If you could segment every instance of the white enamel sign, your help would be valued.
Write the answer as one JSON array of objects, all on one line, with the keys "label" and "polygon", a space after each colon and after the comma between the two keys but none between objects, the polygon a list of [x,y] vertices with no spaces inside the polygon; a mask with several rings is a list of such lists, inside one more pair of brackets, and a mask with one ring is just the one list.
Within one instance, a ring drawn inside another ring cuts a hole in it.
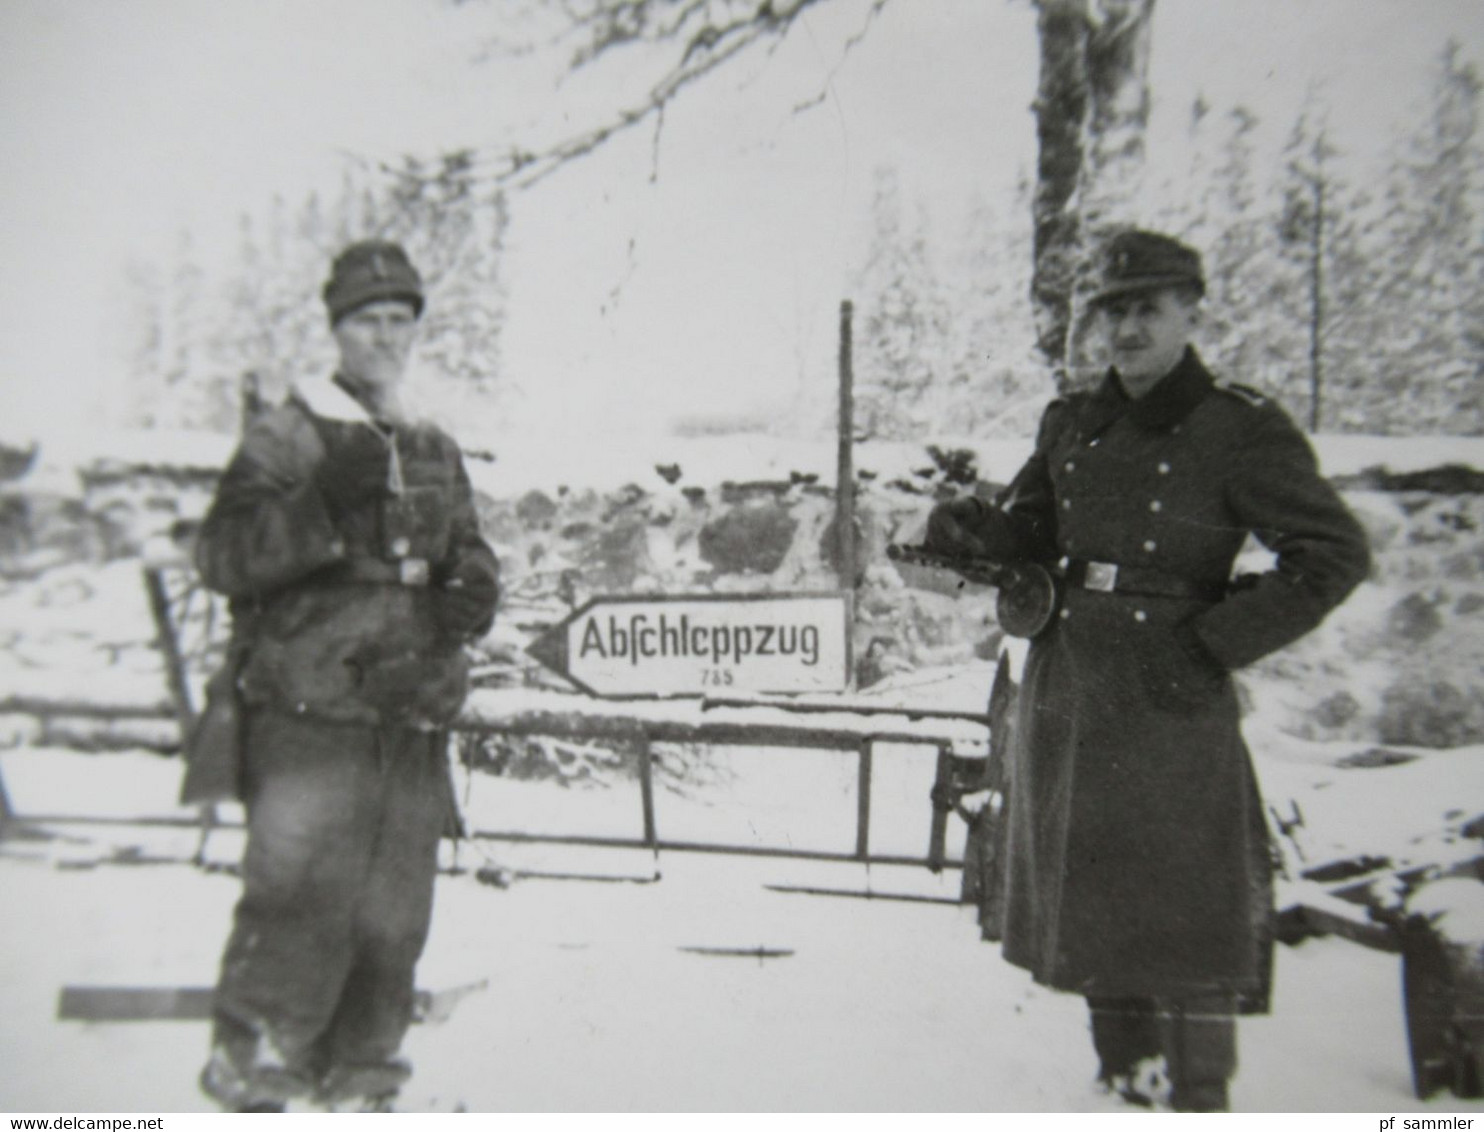
[{"label": "white enamel sign", "polygon": [[618,596],[593,599],[543,635],[527,651],[591,695],[609,697],[715,695],[738,691],[784,693],[840,691],[846,689],[849,672],[849,596],[843,593],[764,595]]}]

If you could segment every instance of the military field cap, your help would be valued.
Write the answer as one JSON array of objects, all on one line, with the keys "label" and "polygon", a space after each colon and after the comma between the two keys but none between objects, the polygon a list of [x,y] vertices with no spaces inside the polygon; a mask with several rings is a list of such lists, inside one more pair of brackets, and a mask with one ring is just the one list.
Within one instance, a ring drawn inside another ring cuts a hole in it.
[{"label": "military field cap", "polygon": [[1151,291],[1179,285],[1192,286],[1204,296],[1205,286],[1200,255],[1193,249],[1165,235],[1136,229],[1122,232],[1112,238],[1104,249],[1098,286],[1089,303],[1096,305],[1122,295]]},{"label": "military field cap", "polygon": [[368,303],[384,300],[403,300],[411,305],[415,316],[420,316],[424,305],[421,278],[402,247],[393,241],[369,240],[348,245],[334,260],[330,278],[322,290],[332,326],[352,312]]}]

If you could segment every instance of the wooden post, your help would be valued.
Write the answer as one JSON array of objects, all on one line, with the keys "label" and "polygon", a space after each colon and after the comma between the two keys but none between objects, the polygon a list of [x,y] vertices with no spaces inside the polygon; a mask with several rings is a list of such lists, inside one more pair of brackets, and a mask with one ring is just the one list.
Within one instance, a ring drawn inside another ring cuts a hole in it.
[{"label": "wooden post", "polygon": [[657,848],[657,833],[654,803],[652,743],[647,736],[640,741],[638,750],[644,843],[652,849]]},{"label": "wooden post", "polygon": [[[933,805],[927,861],[929,870],[935,873],[941,872],[946,859],[946,839],[949,810],[939,806],[935,800]],[[945,744],[938,744],[935,775],[935,785],[945,787],[952,783],[952,759],[951,748]]]},{"label": "wooden post", "polygon": [[0,775],[0,838],[4,837],[7,827],[15,815],[13,808],[6,791],[3,775]]},{"label": "wooden post", "polygon": [[840,588],[846,591],[854,591],[856,576],[856,561],[854,509],[853,436],[852,303],[844,299],[840,309],[839,388],[836,531],[838,540]]},{"label": "wooden post", "polygon": [[[180,729],[182,763],[189,760],[188,748],[198,714],[192,698],[185,661],[170,610],[170,599],[162,568],[145,567],[144,581],[157,631],[157,645],[161,652],[171,698]],[[218,823],[215,803],[205,802],[198,806],[200,834],[193,862],[198,865],[205,865],[207,842]]]},{"label": "wooden post", "polygon": [[865,861],[869,856],[869,838],[871,814],[871,790],[873,755],[873,742],[869,737],[861,742],[859,749],[858,778],[858,804],[856,856]]},{"label": "wooden post", "polygon": [[186,674],[186,667],[170,612],[170,601],[162,570],[156,567],[145,567],[144,581],[157,633],[156,643],[162,655],[168,686],[181,730],[182,749],[188,740],[196,714]]}]

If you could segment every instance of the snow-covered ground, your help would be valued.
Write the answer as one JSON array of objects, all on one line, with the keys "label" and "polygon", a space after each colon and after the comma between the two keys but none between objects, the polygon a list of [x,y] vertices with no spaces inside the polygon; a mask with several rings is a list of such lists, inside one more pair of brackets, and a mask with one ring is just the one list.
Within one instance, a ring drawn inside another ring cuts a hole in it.
[{"label": "snow-covered ground", "polygon": [[[415,1026],[406,1049],[417,1065],[403,1107],[419,1110],[783,1110],[1094,1111],[1109,1106],[1089,1088],[1095,1068],[1081,1000],[1041,990],[981,941],[970,909],[956,904],[958,872],[669,852],[469,842],[449,858],[419,984],[434,991],[481,983],[443,1023]],[[227,872],[193,867],[194,830],[76,823],[0,842],[0,1111],[207,1111],[194,1083],[207,1040],[204,1021],[86,1023],[56,1018],[63,986],[210,986],[239,885]],[[1335,899],[1299,871],[1361,855],[1389,859],[1385,873],[1472,861],[1484,847],[1463,828],[1484,810],[1484,747],[1432,750],[1358,740],[1307,741],[1287,725],[1286,695],[1315,700],[1317,688],[1284,685],[1281,670],[1254,687],[1246,729],[1269,805],[1291,828],[1280,905]],[[1243,1021],[1235,1108],[1270,1111],[1481,1111],[1484,1103],[1440,1095],[1424,1106],[1412,1096],[1397,958],[1333,937],[1279,949],[1273,1016]],[[0,693],[150,706],[167,699],[136,560],[54,566],[41,586],[15,585],[0,595]],[[661,838],[845,852],[855,847],[855,758],[821,751],[715,748],[681,753],[693,772],[682,782],[662,774],[655,810]],[[180,762],[141,751],[91,755],[56,748],[32,719],[0,717],[0,772],[19,813],[191,816],[175,807]],[[582,785],[477,776],[462,783],[474,828],[639,838],[639,788],[621,775]],[[831,447],[748,438],[705,439],[596,455],[578,469],[599,486],[655,481],[655,462],[680,462],[685,483],[832,474]],[[877,750],[873,782],[872,852],[920,856],[927,850],[932,747],[900,745]],[[1338,438],[1319,444],[1325,470],[1340,475],[1378,464],[1403,472],[1451,461],[1482,466],[1480,438],[1384,441]],[[981,710],[990,682],[990,664],[908,672],[858,695],[869,704]],[[501,495],[570,481],[571,469],[509,447],[472,469]],[[475,696],[474,710],[579,709],[582,700],[529,690]],[[920,446],[863,448],[855,464],[889,478],[925,462]],[[1476,936],[1464,882],[1442,882],[1418,894]],[[154,438],[162,461],[215,466],[226,450]],[[981,473],[1006,479],[1025,450],[1005,443],[981,448]],[[723,719],[691,702],[628,708],[673,719]],[[936,897],[938,901],[869,899],[779,891],[780,886]],[[240,836],[225,828],[207,843],[212,862],[235,861]],[[491,865],[516,874],[507,888],[481,883],[474,873]],[[117,459],[135,460],[141,452],[120,436]],[[962,825],[953,819],[950,852],[962,849]],[[1354,666],[1340,665],[1333,679],[1356,683]]]},{"label": "snow-covered ground", "polygon": [[[401,1107],[429,1111],[797,1110],[1098,1111],[1111,1107],[1089,1087],[1095,1069],[1081,1000],[1040,989],[980,940],[970,908],[944,903],[779,892],[787,886],[956,899],[958,872],[684,853],[467,842],[446,854],[431,942],[419,972],[420,986],[435,991],[481,983],[443,1023],[415,1026],[406,1047],[417,1067]],[[195,830],[76,824],[0,845],[0,898],[8,912],[0,960],[0,1111],[209,1111],[193,1082],[207,1038],[204,1021],[83,1023],[56,1019],[62,986],[210,986],[239,885],[229,874],[191,867]],[[1424,1105],[1412,1096],[1396,957],[1332,938],[1279,949],[1273,1016],[1243,1021],[1234,1107],[1251,1111],[1483,1111],[1484,1103],[1441,1095]],[[1348,749],[1268,736],[1259,763],[1270,802],[1304,809],[1308,852],[1326,859],[1363,850],[1427,862],[1469,850],[1445,833],[1443,813],[1460,800],[1484,798],[1484,750],[1432,752],[1400,767],[1337,768]],[[853,843],[854,761],[834,753],[717,749],[698,785],[660,790],[656,806],[660,837],[847,851]],[[14,804],[21,813],[173,814],[179,763],[141,752],[102,756],[22,746],[0,756]],[[475,825],[638,837],[639,791],[629,782],[584,789],[479,776],[461,783]],[[879,753],[873,850],[919,854],[926,850],[932,749],[898,746]],[[210,860],[230,863],[240,849],[239,834],[221,829],[207,842]],[[492,865],[516,874],[505,888],[479,882],[475,873]]]},{"label": "snow-covered ground", "polygon": [[[421,986],[437,989],[489,981],[460,1002],[446,1023],[415,1026],[405,1048],[417,1067],[400,1107],[429,1111],[770,1110],[1090,1111],[1110,1107],[1088,1087],[1095,1070],[1081,1000],[1044,991],[979,941],[969,910],[945,905],[810,896],[771,891],[767,883],[894,891],[931,889],[926,874],[667,853],[657,883],[522,880],[501,891],[465,877],[441,879],[432,941],[420,969]],[[237,887],[233,879],[174,864],[67,869],[11,849],[0,869],[11,919],[0,961],[0,1042],[6,1067],[0,1111],[209,1111],[193,1082],[207,1041],[204,1022],[56,1022],[57,993],[63,985],[208,985]],[[1422,1107],[1410,1094],[1396,958],[1331,939],[1281,951],[1274,1016],[1242,1022],[1242,1068],[1232,1097],[1236,1109],[1277,1111],[1397,1111]],[[576,857],[501,849],[500,861],[535,868],[625,870],[647,882],[657,866],[646,854]],[[789,955],[763,959],[683,950],[760,948]],[[1441,1112],[1482,1106],[1445,1097],[1424,1106]]]}]

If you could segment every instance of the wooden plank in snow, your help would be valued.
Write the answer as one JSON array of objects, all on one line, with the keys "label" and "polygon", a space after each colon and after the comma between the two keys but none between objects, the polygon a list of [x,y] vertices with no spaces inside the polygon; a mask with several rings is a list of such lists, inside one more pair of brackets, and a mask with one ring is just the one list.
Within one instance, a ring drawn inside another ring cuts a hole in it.
[{"label": "wooden plank in snow", "polygon": [[[203,1021],[211,1018],[214,988],[198,986],[97,986],[75,985],[62,987],[58,1000],[57,1019],[64,1021],[109,1022],[160,1021]],[[454,1007],[464,996],[487,987],[487,981],[437,991],[418,990],[414,1000],[414,1021],[436,1024],[446,1020]]]}]

